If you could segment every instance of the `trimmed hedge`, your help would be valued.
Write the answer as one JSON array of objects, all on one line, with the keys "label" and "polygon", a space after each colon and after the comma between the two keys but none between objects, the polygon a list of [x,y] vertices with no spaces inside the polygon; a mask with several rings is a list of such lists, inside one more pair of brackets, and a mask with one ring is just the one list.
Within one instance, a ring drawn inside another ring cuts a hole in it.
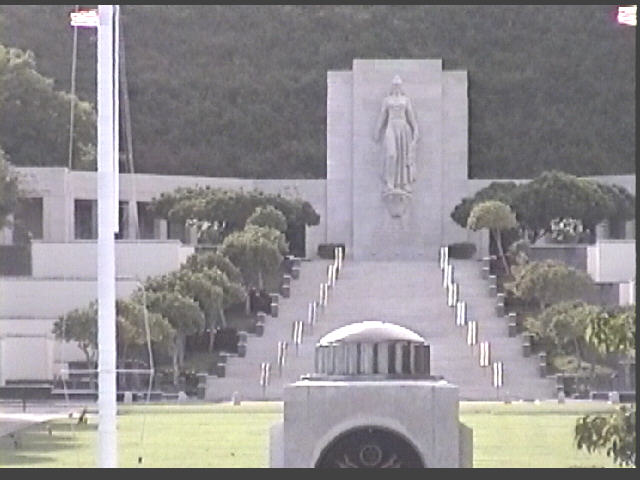
[{"label": "trimmed hedge", "polygon": [[477,250],[475,244],[470,242],[464,242],[460,243],[449,244],[449,257],[456,259],[469,259],[473,257]]},{"label": "trimmed hedge", "polygon": [[319,244],[318,249],[318,257],[325,259],[334,259],[335,255],[335,248],[342,248],[343,258],[345,257],[346,251],[345,244],[331,243],[327,243],[325,244]]}]

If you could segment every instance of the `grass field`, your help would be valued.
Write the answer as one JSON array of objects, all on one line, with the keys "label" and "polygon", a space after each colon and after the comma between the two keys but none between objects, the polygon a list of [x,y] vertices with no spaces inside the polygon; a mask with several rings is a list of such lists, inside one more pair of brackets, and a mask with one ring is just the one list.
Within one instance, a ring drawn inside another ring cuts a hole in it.
[{"label": "grass field", "polygon": [[[133,406],[120,407],[118,420],[119,438],[119,463],[123,467],[268,467],[268,432],[271,425],[282,419],[282,404],[274,402],[247,402],[239,406],[219,404]],[[612,406],[605,403],[575,403],[560,405],[553,403],[506,404],[469,402],[460,404],[460,420],[474,430],[474,467],[614,467],[612,461],[604,455],[588,454],[575,448],[573,442],[573,429],[577,417],[589,413],[612,411]],[[11,438],[0,437],[0,467],[94,467],[96,459],[96,418],[92,417],[87,425],[77,425],[69,420],[50,422],[51,434],[46,425],[38,425],[20,433],[20,447],[15,447]]]}]

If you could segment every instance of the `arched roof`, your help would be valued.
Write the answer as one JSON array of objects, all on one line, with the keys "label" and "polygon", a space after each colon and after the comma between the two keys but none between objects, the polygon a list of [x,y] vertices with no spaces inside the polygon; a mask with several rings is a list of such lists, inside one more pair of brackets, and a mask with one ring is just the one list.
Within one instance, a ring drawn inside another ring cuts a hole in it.
[{"label": "arched roof", "polygon": [[426,343],[425,339],[416,333],[404,327],[392,323],[375,320],[369,320],[346,325],[330,332],[321,338],[318,343],[319,347],[339,343],[371,343],[394,342],[402,341],[407,342]]}]

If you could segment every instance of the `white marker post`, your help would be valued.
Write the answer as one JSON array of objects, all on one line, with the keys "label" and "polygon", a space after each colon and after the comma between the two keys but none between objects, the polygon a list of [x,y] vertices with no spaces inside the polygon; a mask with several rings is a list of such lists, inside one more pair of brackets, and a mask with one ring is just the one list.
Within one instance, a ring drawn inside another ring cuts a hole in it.
[{"label": "white marker post", "polygon": [[490,358],[490,345],[489,341],[480,342],[480,356],[479,360],[480,364],[480,367],[488,367],[491,365]]},{"label": "white marker post", "polygon": [[270,382],[270,378],[271,364],[268,362],[261,362],[260,385],[262,388],[263,397],[267,396],[266,395],[266,390]]},{"label": "white marker post", "polygon": [[492,384],[495,389],[496,387],[496,399],[499,399],[499,392],[504,383],[504,371],[503,362],[499,361],[497,362],[493,362],[492,367]]},{"label": "white marker post", "polygon": [[454,275],[453,269],[453,265],[449,264],[447,264],[444,271],[443,284],[443,288],[446,288],[453,283]]},{"label": "white marker post", "polygon": [[458,301],[456,305],[456,325],[459,326],[464,326],[466,323],[466,302],[462,301]]},{"label": "white marker post", "polygon": [[320,299],[321,305],[322,307],[326,307],[328,303],[328,285],[327,283],[323,283],[322,285],[321,283],[321,292]]},{"label": "white marker post", "polygon": [[307,325],[308,323],[310,333],[313,333],[313,326],[315,322],[315,300],[314,302],[310,302],[308,305],[308,310]]},{"label": "white marker post", "polygon": [[314,326],[317,322],[318,314],[317,312],[318,302],[314,300],[315,301],[311,302],[312,310],[312,323]]},{"label": "white marker post", "polygon": [[303,333],[304,325],[302,321],[294,321],[292,324],[292,342],[295,346],[296,352],[296,356],[298,356],[299,350],[299,345],[302,344],[303,338]]},{"label": "white marker post", "polygon": [[469,321],[467,324],[467,344],[471,347],[471,351],[473,355],[473,348],[477,343],[477,338],[478,328],[477,321]]},{"label": "white marker post", "polygon": [[313,313],[314,315],[313,308],[313,304],[311,301],[308,305],[308,317],[307,322],[310,326],[311,325],[313,324]]},{"label": "white marker post", "polygon": [[288,347],[288,343],[285,341],[279,341],[277,347],[278,366],[279,372],[279,376],[282,377],[283,369],[286,362],[286,356]]},{"label": "white marker post", "polygon": [[448,247],[441,247],[440,250],[440,269],[444,271],[448,264]]},{"label": "white marker post", "polygon": [[457,283],[453,283],[448,285],[448,292],[447,303],[449,307],[455,307],[458,300],[458,285]]}]

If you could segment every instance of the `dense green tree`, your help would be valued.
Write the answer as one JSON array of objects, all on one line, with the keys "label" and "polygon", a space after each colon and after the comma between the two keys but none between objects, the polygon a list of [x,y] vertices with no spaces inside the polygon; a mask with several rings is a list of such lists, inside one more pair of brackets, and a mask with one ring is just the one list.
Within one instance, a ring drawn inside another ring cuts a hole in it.
[{"label": "dense green tree", "polygon": [[467,228],[467,223],[470,213],[476,205],[484,201],[493,200],[501,202],[506,205],[512,207],[512,201],[513,193],[519,185],[513,181],[508,182],[491,182],[488,186],[481,189],[475,193],[473,197],[464,197],[459,204],[455,206],[450,215],[454,222],[463,228]]},{"label": "dense green tree", "polygon": [[298,198],[290,199],[278,194],[269,194],[256,190],[249,192],[206,187],[190,187],[188,188],[179,188],[172,192],[163,193],[151,202],[151,210],[157,217],[170,219],[179,222],[204,222],[215,230],[216,236],[223,240],[229,233],[243,229],[248,220],[258,207],[272,207],[282,213],[285,217],[287,228],[285,235],[291,243],[297,240],[296,232],[306,226],[318,225],[320,218],[318,214],[308,202]]},{"label": "dense green tree", "polygon": [[533,241],[551,230],[551,222],[556,219],[579,219],[585,227],[593,231],[595,225],[606,219],[621,220],[629,220],[635,218],[635,196],[619,185],[607,185],[591,179],[583,178],[555,170],[542,173],[533,180],[519,184],[512,182],[494,182],[479,191],[472,197],[466,197],[451,211],[451,218],[460,226],[467,227],[469,215],[474,207],[484,201],[490,200],[499,201],[511,207],[514,212],[521,230]]},{"label": "dense green tree", "polygon": [[[121,368],[128,358],[132,348],[146,345],[149,340],[155,348],[166,351],[172,342],[175,332],[165,318],[155,313],[145,312],[144,304],[134,299],[117,299],[116,304],[116,328],[118,351],[118,362]],[[52,331],[56,338],[69,342],[75,342],[85,355],[89,368],[98,361],[98,307],[97,302],[93,300],[87,307],[75,309],[58,318],[53,326]]]},{"label": "dense green tree", "polygon": [[609,184],[598,183],[598,186],[605,196],[609,198],[609,202],[612,207],[607,216],[608,220],[619,221],[635,220],[635,196],[632,194],[625,188],[615,184],[607,185]]},{"label": "dense green tree", "polygon": [[506,273],[510,274],[509,266],[507,262],[502,244],[501,233],[506,230],[512,229],[517,226],[515,215],[509,207],[500,201],[488,200],[474,206],[469,216],[467,223],[467,227],[472,230],[488,229],[490,233],[495,239],[502,262]]},{"label": "dense green tree", "polygon": [[[240,303],[246,299],[246,292],[241,284],[230,281],[224,272],[215,267],[204,269],[198,272],[211,284],[222,290],[222,298],[221,302],[218,306],[217,318],[215,325],[210,323],[209,351],[213,351],[214,337],[214,327],[224,327],[227,323],[226,321],[225,310],[232,306]],[[183,270],[189,272],[188,268]]]},{"label": "dense green tree", "polygon": [[599,414],[582,416],[577,420],[575,430],[575,441],[578,449],[585,449],[590,453],[603,451],[620,466],[636,466],[636,403],[630,406],[623,405],[619,407],[615,413],[607,415]]},{"label": "dense green tree", "polygon": [[199,306],[204,313],[210,336],[210,347],[213,343],[213,337],[216,328],[226,327],[224,309],[234,303],[244,301],[244,291],[240,285],[230,282],[224,273],[217,269],[206,269],[199,272],[194,272],[187,268],[182,269],[160,276],[149,278],[145,284],[145,288],[149,292],[175,291],[186,297],[193,299]]},{"label": "dense green tree", "polygon": [[123,369],[125,360],[128,360],[132,348],[143,347],[150,343],[156,348],[168,353],[173,342],[176,332],[168,321],[162,315],[145,310],[145,305],[137,299],[117,299],[116,304],[116,325],[118,345],[118,362]]},{"label": "dense green tree", "polygon": [[11,172],[4,153],[0,147],[0,229],[5,225],[8,215],[14,212],[17,205],[19,191],[17,178]]},{"label": "dense green tree", "polygon": [[258,207],[254,212],[247,220],[246,224],[261,227],[271,228],[284,233],[287,229],[287,222],[285,216],[278,210],[270,205],[263,207]]},{"label": "dense green tree", "polygon": [[[353,58],[442,58],[446,70],[464,69],[469,71],[470,132],[469,173],[472,178],[532,178],[551,167],[582,175],[635,172],[635,29],[617,24],[613,19],[616,5],[123,5],[122,10],[136,167],[140,172],[269,178],[323,178],[326,164],[326,71],[351,69]],[[42,74],[56,79],[56,89],[69,91],[72,36],[67,17],[74,5],[1,5],[0,12],[7,18],[0,32],[0,42],[36,53]],[[81,99],[95,101],[95,30],[79,29],[78,90]]]},{"label": "dense green tree", "polygon": [[585,358],[590,357],[588,350],[588,343],[585,336],[589,324],[592,319],[599,316],[603,313],[601,308],[587,304],[582,301],[570,301],[557,303],[546,308],[537,315],[529,318],[525,322],[525,326],[528,331],[533,334],[536,344],[544,347],[549,359],[553,364],[553,357],[560,355],[572,355],[576,357],[578,370]]},{"label": "dense green tree", "polygon": [[247,225],[244,230],[248,235],[259,237],[266,240],[276,246],[281,255],[286,255],[289,250],[289,246],[284,235],[278,230],[268,227],[261,227],[254,225]]},{"label": "dense green tree", "polygon": [[587,229],[594,231],[595,225],[608,218],[614,207],[611,197],[605,194],[597,182],[557,171],[544,172],[533,180],[522,185],[513,192],[512,202],[519,222],[526,227],[534,240],[540,235],[549,231],[552,220],[558,218],[571,218],[580,220]]},{"label": "dense green tree", "polygon": [[601,353],[605,355],[615,353],[623,356],[635,354],[636,312],[635,305],[627,307],[620,307],[612,311],[604,312],[600,315],[590,317],[585,332],[586,341]]},{"label": "dense green tree", "polygon": [[97,360],[97,323],[98,319],[97,302],[90,302],[89,307],[75,309],[65,315],[59,317],[54,324],[52,331],[56,338],[69,342],[76,342],[78,346],[83,352],[86,358],[87,364],[91,367]]},{"label": "dense green tree", "polygon": [[[54,89],[54,81],[38,73],[33,53],[15,48],[6,48],[0,44],[0,142],[14,165],[43,166],[68,166],[69,122],[71,95]],[[90,102],[75,100],[74,155],[74,168],[91,169],[95,167],[94,145],[96,132],[96,117]]]},{"label": "dense green tree", "polygon": [[222,288],[211,284],[203,274],[183,270],[179,270],[167,274],[149,278],[145,283],[145,287],[148,292],[176,291],[182,295],[192,299],[200,306],[208,322],[211,322],[218,314],[219,305],[222,305],[223,293]]},{"label": "dense green tree", "polygon": [[[204,278],[212,284],[222,288],[223,294],[222,308],[225,309],[241,302],[245,299],[245,292],[241,284],[231,281],[224,272],[215,267],[200,270],[197,273],[201,274]],[[186,272],[190,272],[188,268],[181,269]]]},{"label": "dense green tree", "polygon": [[184,266],[194,272],[200,272],[206,269],[211,269],[215,268],[223,272],[232,283],[242,283],[242,274],[228,258],[216,252],[204,251],[206,252],[196,252],[185,260]]},{"label": "dense green tree", "polygon": [[528,302],[534,302],[538,309],[541,310],[555,303],[585,298],[593,291],[594,283],[590,276],[585,272],[568,267],[563,263],[551,260],[535,261],[513,269],[514,281],[506,284],[506,288],[512,292],[515,297]]},{"label": "dense green tree", "polygon": [[151,292],[145,296],[138,293],[138,297],[145,299],[149,311],[160,315],[166,319],[174,330],[173,342],[171,348],[173,372],[173,380],[175,386],[177,384],[180,370],[184,363],[185,350],[186,346],[186,337],[201,332],[205,326],[205,319],[202,311],[196,302],[191,299],[173,291],[161,291],[156,293]]},{"label": "dense green tree", "polygon": [[265,278],[275,275],[279,268],[283,259],[282,252],[282,234],[276,230],[253,226],[249,226],[245,229],[231,234],[222,242],[221,253],[230,259],[242,273],[244,284],[247,288],[252,287],[263,288]]}]

